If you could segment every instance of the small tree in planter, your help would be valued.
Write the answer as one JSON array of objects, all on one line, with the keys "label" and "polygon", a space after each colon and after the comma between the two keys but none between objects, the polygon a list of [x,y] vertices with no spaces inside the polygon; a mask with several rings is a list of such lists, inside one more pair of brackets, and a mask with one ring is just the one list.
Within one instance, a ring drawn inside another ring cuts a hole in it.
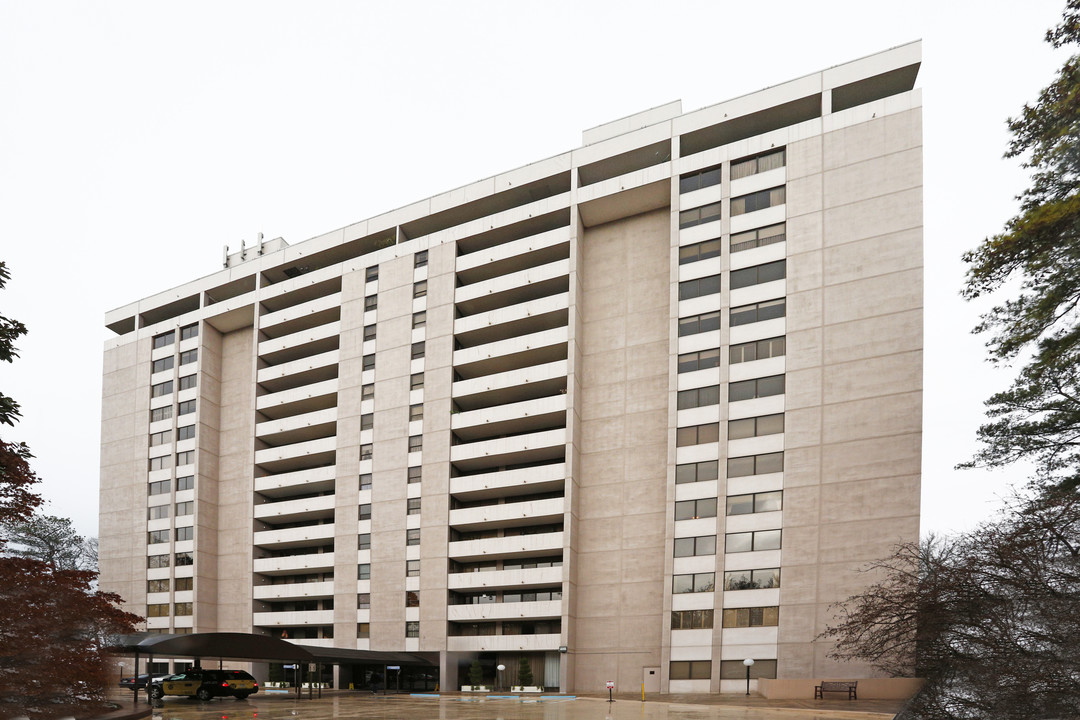
[{"label": "small tree in planter", "polygon": [[481,665],[478,660],[474,660],[470,667],[468,672],[471,689],[476,690],[482,686],[483,678],[483,673]]},{"label": "small tree in planter", "polygon": [[527,686],[532,686],[534,681],[531,666],[527,657],[522,656],[519,661],[518,676],[518,685],[523,688]]}]

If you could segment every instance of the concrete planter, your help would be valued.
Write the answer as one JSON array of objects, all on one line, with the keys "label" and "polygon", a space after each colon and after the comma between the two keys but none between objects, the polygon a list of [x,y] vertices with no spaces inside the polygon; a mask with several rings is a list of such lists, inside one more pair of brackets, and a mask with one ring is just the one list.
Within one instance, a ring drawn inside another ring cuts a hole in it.
[{"label": "concrete planter", "polygon": [[539,686],[511,686],[511,692],[520,693],[539,693],[543,692],[543,688]]},{"label": "concrete planter", "polygon": [[490,688],[486,686],[476,686],[465,685],[461,686],[461,692],[490,692]]}]

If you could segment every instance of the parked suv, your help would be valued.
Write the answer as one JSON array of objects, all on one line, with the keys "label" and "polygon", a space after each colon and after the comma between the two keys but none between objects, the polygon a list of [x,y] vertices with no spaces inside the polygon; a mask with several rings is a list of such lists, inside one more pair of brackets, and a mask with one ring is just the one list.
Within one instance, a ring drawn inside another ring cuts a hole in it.
[{"label": "parked suv", "polygon": [[169,676],[151,684],[149,694],[151,698],[159,699],[167,695],[176,695],[194,697],[206,702],[214,697],[227,696],[243,699],[258,691],[258,685],[254,678],[246,672],[237,670],[221,670],[193,669],[182,673]]}]

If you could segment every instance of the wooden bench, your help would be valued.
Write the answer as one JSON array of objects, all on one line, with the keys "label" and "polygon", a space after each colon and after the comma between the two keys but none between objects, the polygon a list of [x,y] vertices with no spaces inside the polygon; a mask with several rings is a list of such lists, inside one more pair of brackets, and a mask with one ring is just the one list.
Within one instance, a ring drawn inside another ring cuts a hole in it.
[{"label": "wooden bench", "polygon": [[815,699],[823,699],[823,692],[847,692],[849,700],[857,700],[857,681],[822,681],[820,685],[815,686]]}]

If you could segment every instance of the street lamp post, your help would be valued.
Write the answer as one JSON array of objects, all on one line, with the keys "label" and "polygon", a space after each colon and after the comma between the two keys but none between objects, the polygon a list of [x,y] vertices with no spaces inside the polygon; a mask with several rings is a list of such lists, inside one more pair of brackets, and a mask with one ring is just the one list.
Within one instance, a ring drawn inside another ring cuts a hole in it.
[{"label": "street lamp post", "polygon": [[744,659],[743,663],[746,668],[746,695],[749,696],[750,694],[750,676],[751,668],[755,662],[753,658]]},{"label": "street lamp post", "polygon": [[505,669],[505,665],[499,664],[496,668],[498,672],[498,678],[497,678],[500,690],[503,688],[502,673]]}]

